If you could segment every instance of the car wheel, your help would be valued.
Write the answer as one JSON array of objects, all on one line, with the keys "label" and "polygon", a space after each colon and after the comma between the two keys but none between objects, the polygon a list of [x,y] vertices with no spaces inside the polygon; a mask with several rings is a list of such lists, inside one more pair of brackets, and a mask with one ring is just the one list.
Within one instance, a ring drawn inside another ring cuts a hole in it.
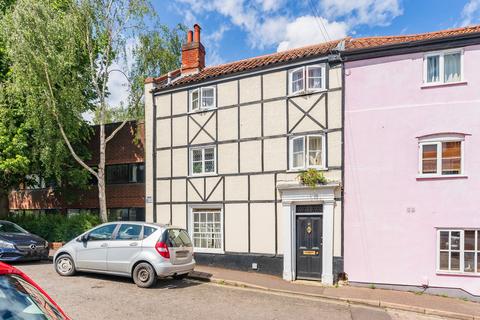
[{"label": "car wheel", "polygon": [[72,258],[68,255],[63,255],[59,257],[58,257],[55,263],[55,269],[58,274],[62,276],[73,276],[75,273],[75,266]]},{"label": "car wheel", "polygon": [[188,274],[189,273],[185,273],[185,274],[174,275],[173,278],[173,279],[178,280],[182,280],[186,278],[187,278]]},{"label": "car wheel", "polygon": [[144,288],[148,288],[153,286],[155,285],[157,280],[157,276],[155,271],[152,266],[148,263],[140,263],[134,268],[133,275],[133,279],[135,283],[138,287]]}]

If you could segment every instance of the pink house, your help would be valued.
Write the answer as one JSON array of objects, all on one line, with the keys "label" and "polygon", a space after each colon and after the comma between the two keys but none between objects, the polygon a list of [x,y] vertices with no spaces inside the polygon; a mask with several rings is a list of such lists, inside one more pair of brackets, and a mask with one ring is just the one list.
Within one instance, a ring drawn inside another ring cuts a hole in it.
[{"label": "pink house", "polygon": [[345,270],[351,283],[411,289],[423,287],[428,292],[443,292],[449,295],[460,295],[480,298],[480,26],[418,35],[356,39],[345,41],[345,75],[345,171],[344,190],[345,194],[344,245]]}]

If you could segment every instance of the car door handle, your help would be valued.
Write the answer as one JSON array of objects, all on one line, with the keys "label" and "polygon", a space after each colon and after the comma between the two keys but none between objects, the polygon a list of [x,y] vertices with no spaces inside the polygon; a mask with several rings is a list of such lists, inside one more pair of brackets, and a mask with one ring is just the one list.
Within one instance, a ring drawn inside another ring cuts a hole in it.
[{"label": "car door handle", "polygon": [[130,246],[136,246],[139,244],[135,242],[133,242],[128,245]]},{"label": "car door handle", "polygon": [[106,247],[109,245],[107,243],[103,243],[102,245],[101,243],[101,247]]}]

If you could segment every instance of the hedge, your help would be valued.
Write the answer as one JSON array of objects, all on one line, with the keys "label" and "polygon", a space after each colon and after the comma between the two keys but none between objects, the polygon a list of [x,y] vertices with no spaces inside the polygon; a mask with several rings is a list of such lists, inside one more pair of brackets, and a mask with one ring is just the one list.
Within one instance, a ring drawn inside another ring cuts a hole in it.
[{"label": "hedge", "polygon": [[101,223],[98,216],[89,214],[82,214],[72,215],[68,217],[60,214],[43,214],[39,215],[33,214],[16,214],[8,216],[8,220],[17,224],[26,230],[43,238],[49,242],[67,242],[84,232]]}]

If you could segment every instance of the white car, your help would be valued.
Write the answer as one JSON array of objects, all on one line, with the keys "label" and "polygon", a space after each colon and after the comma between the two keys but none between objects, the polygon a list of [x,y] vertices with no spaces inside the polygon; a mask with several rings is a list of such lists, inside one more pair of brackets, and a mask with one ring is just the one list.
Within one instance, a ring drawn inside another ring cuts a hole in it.
[{"label": "white car", "polygon": [[184,229],[170,226],[141,222],[113,222],[100,225],[84,233],[66,244],[58,250],[54,257],[55,270],[62,276],[72,276],[77,271],[102,273],[121,276],[132,277],[135,283],[140,287],[150,287],[154,286],[158,278],[172,276],[177,279],[185,278],[194,268],[195,264],[192,243],[188,234]]}]

